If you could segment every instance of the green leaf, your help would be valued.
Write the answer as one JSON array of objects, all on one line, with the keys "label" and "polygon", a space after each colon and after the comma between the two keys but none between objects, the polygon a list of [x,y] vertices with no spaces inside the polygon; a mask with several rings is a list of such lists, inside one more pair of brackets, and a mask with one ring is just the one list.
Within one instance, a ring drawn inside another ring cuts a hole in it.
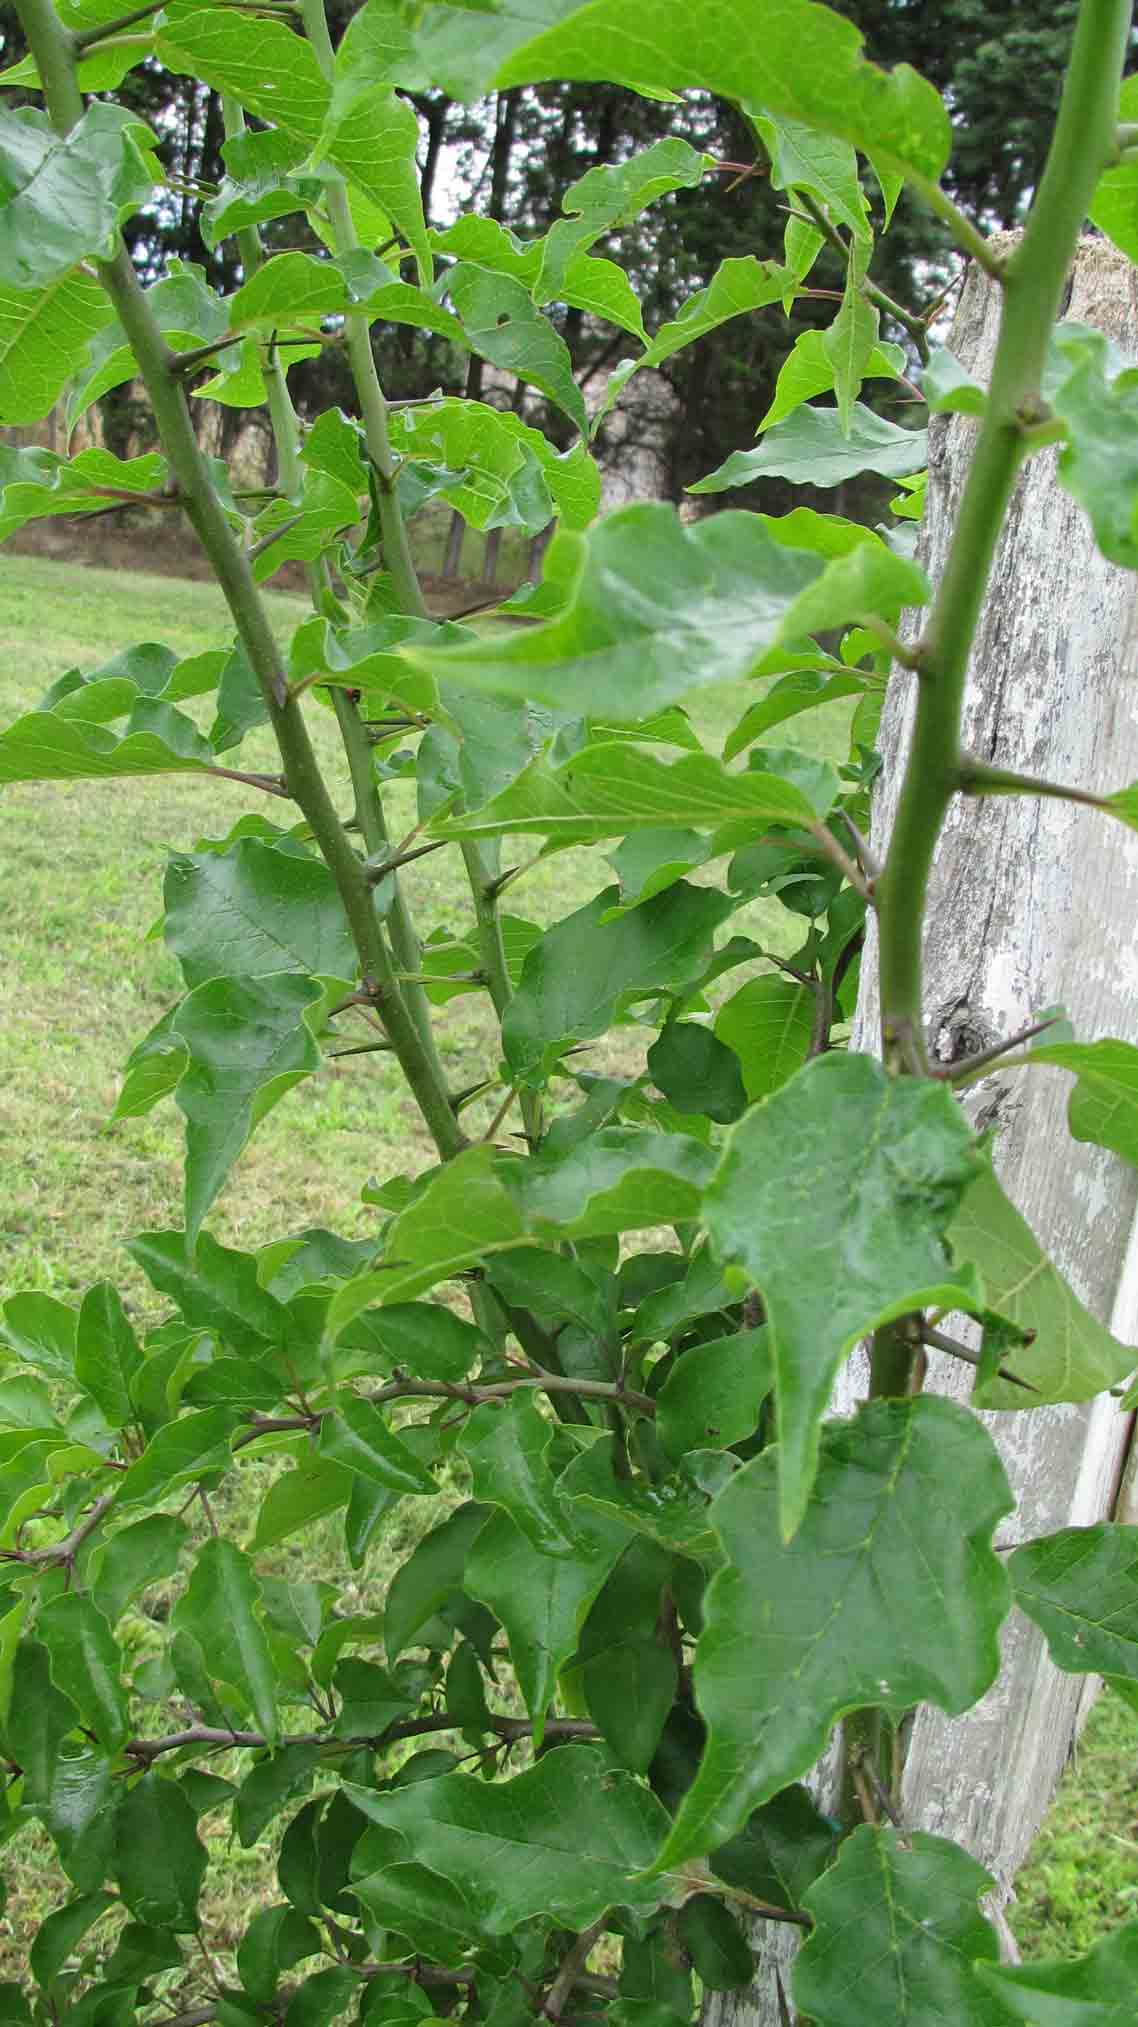
[{"label": "green leaf", "polygon": [[242,1847],[249,1850],[258,1844],[267,1828],[287,1802],[308,1789],[319,1758],[319,1742],[300,1741],[285,1745],[256,1763],[242,1783],[234,1802],[233,1823]]},{"label": "green leaf", "polygon": [[6,425],[28,425],[48,416],[73,373],[77,371],[90,341],[112,318],[111,306],[98,279],[82,269],[72,269],[56,277],[46,288],[29,291],[0,286],[0,422]]},{"label": "green leaf", "polygon": [[620,845],[604,855],[619,879],[621,891],[620,909],[633,907],[661,892],[711,857],[711,841],[694,831],[672,825],[631,832]]},{"label": "green leaf", "polygon": [[749,256],[729,257],[720,264],[709,284],[698,290],[682,304],[676,318],[659,327],[639,359],[623,361],[609,378],[603,403],[594,420],[594,431],[611,411],[631,377],[644,368],[655,369],[673,355],[739,315],[750,314],[796,292],[794,279],[784,267]]},{"label": "green leaf", "polygon": [[668,763],[632,743],[613,741],[587,746],[558,768],[540,753],[511,784],[489,802],[471,812],[436,818],[429,828],[435,836],[499,836],[537,833],[564,843],[582,843],[632,832],[641,824],[654,829],[663,824],[698,825],[715,830],[715,851],[746,841],[766,824],[814,825],[817,813],[798,786],[773,774],[730,772],[712,755],[690,753]]},{"label": "green leaf", "polygon": [[194,1246],[208,1212],[256,1126],[280,1099],[321,1064],[313,1029],[323,1020],[325,993],[315,980],[284,971],[267,977],[217,977],[196,986],[173,1015],[172,1031],[186,1045],[186,1064],[175,1091],[176,1102],[186,1118],[185,1219],[188,1245]]},{"label": "green leaf", "polygon": [[[33,519],[102,511],[108,504],[108,490],[145,497],[161,488],[169,474],[165,459],[154,453],[124,461],[105,450],[92,447],[69,461],[39,449],[10,453],[0,461],[3,490],[0,500],[0,540]],[[129,709],[137,693],[129,684],[122,693],[124,702],[99,714],[112,718]],[[90,699],[80,691],[80,701],[87,707]],[[84,707],[81,715],[95,717],[95,713]],[[62,715],[74,715],[69,707]]]},{"label": "green leaf", "polygon": [[48,1651],[42,1643],[31,1639],[20,1640],[13,1657],[11,1696],[4,1729],[7,1755],[23,1769],[23,1801],[40,1807],[49,1803],[64,1740],[80,1721],[73,1703],[56,1688],[51,1676]]},{"label": "green leaf", "polygon": [[624,1529],[626,1546],[629,1537],[643,1537],[663,1548],[694,1560],[717,1560],[719,1547],[711,1526],[707,1497],[691,1480],[671,1480],[663,1493],[655,1484],[627,1476],[615,1448],[614,1436],[598,1436],[564,1472],[558,1486],[564,1497],[578,1507]]},{"label": "green leaf", "polygon": [[701,1194],[714,1168],[713,1153],[692,1136],[619,1126],[600,1129],[583,1138],[566,1156],[556,1159],[539,1158],[522,1164],[507,1164],[501,1173],[531,1223],[562,1240],[594,1237],[671,1222],[679,1223],[698,1215]]},{"label": "green leaf", "polygon": [[1103,1039],[1091,1044],[1044,1041],[1026,1057],[1030,1065],[1040,1062],[1072,1071],[1077,1079],[1068,1104],[1068,1125],[1073,1138],[1107,1147],[1132,1164],[1138,1166],[1138,1048],[1121,1040]]},{"label": "green leaf", "polygon": [[353,1474],[341,1466],[312,1455],[304,1455],[294,1468],[285,1472],[274,1481],[259,1508],[252,1549],[258,1552],[274,1547],[305,1527],[346,1505],[353,1489]]},{"label": "green leaf", "polygon": [[353,979],[359,966],[332,875],[320,861],[274,849],[249,837],[223,853],[174,854],[169,861],[165,883],[166,942],[179,959],[188,988],[214,978],[245,979],[283,972],[312,972],[328,978]]},{"label": "green leaf", "polygon": [[189,1414],[168,1423],[152,1436],[145,1449],[119,1481],[116,1505],[123,1507],[143,1500],[158,1501],[178,1486],[200,1477],[204,1472],[228,1465],[231,1460],[229,1439],[243,1418],[239,1411],[225,1405]]},{"label": "green leaf", "polygon": [[450,1880],[465,1894],[483,1929],[491,1935],[508,1934],[520,1923],[538,1916],[579,1932],[613,1904],[634,1908],[652,1907],[661,1898],[657,1886],[632,1878],[650,1859],[668,1820],[660,1804],[639,1781],[612,1768],[605,1753],[594,1748],[572,1746],[553,1749],[527,1772],[495,1786],[459,1772],[383,1794],[349,1786],[350,1797],[372,1821],[399,1834],[420,1864]]},{"label": "green leaf", "polygon": [[[1138,261],[1138,164],[1130,160],[1103,172],[1096,188],[1090,210],[1091,219],[1131,261]],[[1130,124],[1138,118],[1138,87],[1133,76],[1122,80],[1119,104],[1119,121]]]},{"label": "green leaf", "polygon": [[237,1692],[251,1710],[271,1744],[277,1737],[276,1679],[267,1638],[256,1609],[260,1600],[260,1591],[248,1557],[233,1544],[220,1537],[209,1540],[199,1552],[187,1589],[173,1613],[172,1624],[199,1639],[211,1677]]},{"label": "green leaf", "polygon": [[573,1526],[573,1555],[567,1556],[563,1548],[554,1555],[535,1547],[531,1532],[525,1534],[505,1510],[492,1515],[478,1536],[466,1561],[463,1584],[468,1594],[486,1604],[507,1631],[512,1666],[527,1710],[535,1726],[535,1742],[541,1744],[545,1715],[556,1692],[559,1673],[575,1651],[584,1616],[628,1539],[624,1530],[592,1515],[565,1507],[565,1520]]},{"label": "green leaf", "polygon": [[483,529],[517,524],[536,534],[541,529],[533,523],[540,508],[540,490],[533,486],[532,463],[535,459],[554,511],[567,529],[584,529],[594,520],[600,501],[600,471],[582,441],[561,453],[537,430],[512,413],[478,402],[452,398],[391,412],[392,447],[406,459],[424,460],[453,474],[442,495],[473,526]]},{"label": "green leaf", "polygon": [[622,1554],[592,1606],[582,1629],[576,1660],[588,1709],[620,1763],[633,1773],[646,1773],[652,1761],[677,1692],[678,1670],[675,1655],[658,1630],[674,1562],[656,1544],[637,1538]]},{"label": "green leaf", "polygon": [[565,342],[536,307],[525,287],[506,276],[492,276],[469,263],[459,263],[447,273],[447,289],[473,349],[491,364],[517,375],[525,383],[531,384],[567,414],[584,438],[588,428],[583,398],[573,376],[571,358]]},{"label": "green leaf", "polygon": [[948,1840],[925,1833],[861,1826],[841,1844],[835,1866],[806,1893],[805,1902],[816,1924],[794,1963],[793,1990],[796,2005],[825,2027],[863,2027],[868,2020],[904,2027],[931,2027],[950,2020],[962,2027],[1006,2027],[1007,2012],[979,1975],[983,1965],[999,1960],[996,1936],[976,1905],[993,1882],[972,1857]]},{"label": "green leaf", "polygon": [[905,429],[880,417],[860,403],[853,404],[849,434],[844,433],[839,411],[806,404],[768,430],[757,450],[733,452],[719,469],[687,488],[690,493],[705,494],[740,488],[763,478],[781,477],[794,483],[830,488],[868,471],[890,478],[902,478],[923,469],[928,460],[927,431]]},{"label": "green leaf", "polygon": [[349,1656],[338,1663],[334,1672],[334,1688],[342,1703],[335,1728],[338,1737],[378,1738],[394,1723],[414,1708],[415,1694],[386,1670],[368,1661]]},{"label": "green leaf", "polygon": [[784,1789],[751,1815],[738,1835],[709,1855],[709,1867],[716,1876],[772,1906],[800,1909],[805,1891],[832,1863],[838,1832],[838,1824],[820,1814],[805,1786],[795,1785]]},{"label": "green leaf", "polygon": [[[812,328],[800,334],[779,372],[772,402],[758,425],[758,433],[762,433],[818,394],[832,392],[835,385],[835,367],[821,331]],[[874,345],[863,367],[863,377],[897,379],[906,367],[903,347],[887,343]]]},{"label": "green leaf", "polygon": [[311,1920],[286,1904],[264,1908],[254,1915],[237,1950],[237,1968],[243,1990],[260,2005],[271,2005],[282,1974],[304,1958],[324,1953],[323,1939]]},{"label": "green leaf", "polygon": [[[782,1539],[776,1457],[765,1452],[735,1474],[712,1505],[712,1518],[730,1562],[709,1586],[695,1665],[696,1699],[710,1734],[698,1774],[684,1801],[658,1868],[713,1850],[740,1829],[752,1811],[812,1766],[838,1716],[867,1704],[899,1715],[924,1699],[955,1716],[982,1697],[998,1671],[998,1631],[1009,1604],[1008,1577],[990,1545],[993,1528],[1013,1504],[993,1441],[970,1412],[943,1398],[924,1396],[916,1400],[872,1401],[861,1408],[855,1422],[832,1422],[823,1431],[818,1480],[792,1544]],[[903,1614],[882,1601],[904,1596]]]},{"label": "green leaf", "polygon": [[669,1372],[657,1396],[656,1431],[665,1450],[677,1461],[690,1449],[725,1449],[752,1436],[757,1426],[761,1404],[771,1390],[773,1379],[766,1329],[761,1327],[706,1342],[685,1352]]},{"label": "green leaf", "polygon": [[228,93],[259,118],[272,123],[310,150],[319,138],[331,93],[310,44],[284,24],[200,4],[200,0],[176,0],[163,13],[154,44],[158,60],[167,70],[197,79],[221,93]]},{"label": "green leaf", "polygon": [[[491,81],[484,69],[502,48],[504,60],[491,78],[499,88],[551,79],[614,82],[655,93],[686,92],[700,87],[727,99],[757,103],[765,111],[838,135],[893,167],[937,182],[949,157],[950,131],[947,111],[936,91],[905,64],[887,73],[864,61],[862,35],[850,22],[826,8],[789,0],[775,13],[741,19],[729,0],[707,0],[696,39],[683,0],[644,0],[633,22],[619,0],[590,0],[567,8],[562,0],[547,0],[535,23],[532,7],[511,9],[477,53],[468,47],[475,39],[465,29],[467,65],[478,67],[479,89]],[[474,79],[441,72],[434,39],[420,33],[420,49],[428,55],[436,81],[465,86]],[[541,13],[550,26],[540,33]]]},{"label": "green leaf", "polygon": [[488,1522],[485,1508],[466,1502],[428,1533],[394,1574],[386,1601],[384,1638],[388,1658],[393,1663],[406,1648],[414,1644],[415,1635],[431,1620],[448,1596],[462,1586],[468,1554],[479,1531]]},{"label": "green leaf", "polygon": [[754,125],[769,155],[772,187],[789,191],[804,190],[824,206],[832,221],[846,226],[856,241],[872,244],[866,200],[859,181],[856,151],[851,145],[798,120],[773,118],[767,113],[754,115]]},{"label": "green leaf", "polygon": [[207,1853],[198,1838],[196,1814],[178,1785],[150,1770],[131,1786],[121,1800],[115,1820],[114,1870],[123,1900],[139,1922],[184,1933],[196,1931],[198,1898],[207,1864]]},{"label": "green leaf", "polygon": [[37,1983],[46,1990],[51,1987],[82,1939],[107,1910],[115,1905],[114,1896],[104,1892],[92,1892],[81,1896],[54,1911],[42,1923],[31,1945],[28,1962]]},{"label": "green leaf", "polygon": [[1138,370],[1114,371],[1109,342],[1101,333],[1090,333],[1060,348],[1073,361],[1072,368],[1051,395],[1051,405],[1067,426],[1068,440],[1059,457],[1059,483],[1088,514],[1099,550],[1109,560],[1127,569],[1138,568],[1138,519],[1134,510],[1138,484]]},{"label": "green leaf", "polygon": [[718,1123],[731,1123],[746,1109],[748,1094],[744,1087],[739,1058],[710,1028],[693,1021],[670,1021],[662,1030],[658,1039],[647,1052],[647,1066],[658,1089],[680,1113],[702,1113]]},{"label": "green leaf", "polygon": [[20,1362],[33,1365],[52,1378],[73,1381],[77,1333],[77,1314],[53,1297],[35,1290],[9,1297],[4,1306],[0,1338]]},{"label": "green leaf", "polygon": [[868,1056],[831,1054],[814,1060],[730,1130],[719,1173],[705,1196],[704,1216],[719,1257],[740,1263],[764,1296],[776,1386],[783,1529],[789,1539],[803,1514],[813,1478],[819,1427],[839,1365],[860,1338],[887,1321],[926,1306],[975,1308],[979,1295],[972,1275],[950,1265],[944,1234],[965,1189],[982,1166],[970,1131],[949,1090],[890,1077]]},{"label": "green leaf", "polygon": [[89,1598],[72,1593],[51,1599],[40,1611],[36,1627],[50,1656],[53,1681],[76,1706],[84,1722],[104,1748],[114,1753],[130,1735],[128,1700],[119,1674],[121,1657],[107,1619]]},{"label": "green leaf", "polygon": [[880,695],[880,684],[876,677],[862,670],[827,674],[824,658],[819,657],[820,667],[794,670],[772,684],[765,698],[749,707],[724,744],[724,758],[729,761],[773,727],[816,707],[853,696]]},{"label": "green leaf", "polygon": [[402,1494],[434,1494],[439,1490],[432,1476],[399,1435],[393,1431],[378,1408],[350,1391],[342,1390],[335,1395],[335,1413],[324,1415],[319,1438],[319,1454],[389,1491]]},{"label": "green leaf", "polygon": [[182,1232],[144,1232],[129,1243],[128,1250],[155,1287],[176,1305],[191,1330],[209,1332],[238,1355],[256,1358],[296,1333],[289,1311],[260,1285],[256,1257],[221,1245],[205,1232],[192,1253]]},{"label": "green leaf", "polygon": [[344,1332],[345,1345],[368,1352],[368,1370],[392,1374],[396,1369],[416,1377],[456,1382],[469,1374],[488,1351],[488,1343],[479,1330],[440,1305],[429,1301],[388,1305],[383,1308],[364,1311]]},{"label": "green leaf", "polygon": [[462,1429],[458,1444],[470,1464],[474,1497],[485,1504],[501,1507],[537,1551],[544,1556],[561,1557],[574,1554],[575,1546],[556,1492],[554,1476],[547,1456],[554,1432],[529,1393],[520,1392],[498,1404],[487,1403],[474,1409]]},{"label": "green leaf", "polygon": [[1138,1923],[1131,1923],[1100,1941],[1086,1955],[1071,1961],[1041,1961],[1012,1968],[983,1962],[978,1965],[977,1975],[1005,2010],[992,2016],[1002,2024],[1007,2017],[1030,2022],[1032,2027],[1114,2027],[1125,2027],[1133,2008],[1134,1983],[1138,1972]]},{"label": "green leaf", "polygon": [[860,288],[870,252],[866,246],[859,250],[851,244],[845,291],[837,317],[823,335],[823,347],[833,369],[834,387],[842,432],[848,438],[851,432],[854,405],[877,341],[880,321],[878,309],[866,299]]},{"label": "green leaf", "polygon": [[101,779],[181,772],[213,772],[213,751],[186,716],[169,706],[143,699],[136,704],[124,735],[118,736],[97,725],[85,724],[54,712],[36,712],[20,717],[0,735],[0,783],[39,780]]},{"label": "green leaf", "polygon": [[938,347],[931,350],[928,362],[921,375],[921,389],[931,413],[959,413],[978,417],[983,415],[987,400],[987,390],[969,374],[950,351]]},{"label": "green leaf", "polygon": [[971,1264],[982,1280],[987,1308],[1035,1339],[1028,1348],[1006,1347],[1001,1362],[1029,1383],[1032,1393],[998,1378],[987,1381],[975,1397],[977,1405],[1003,1409],[1087,1400],[1127,1378],[1136,1364],[1135,1349],[1120,1344],[1082,1304],[1003,1191],[987,1163],[967,1192],[949,1228],[949,1239],[957,1262]]},{"label": "green leaf", "polygon": [[740,1065],[748,1102],[765,1098],[782,1087],[806,1063],[812,1038],[817,996],[809,987],[787,977],[771,973],[750,980],[724,1003],[715,1018],[715,1034],[733,1051]]},{"label": "green leaf", "polygon": [[567,1046],[602,1035],[611,1025],[622,999],[647,996],[654,989],[682,990],[702,974],[711,955],[714,931],[732,906],[728,897],[680,882],[614,922],[604,919],[619,893],[611,887],[546,932],[526,957],[520,983],[501,1023],[503,1053],[515,1082],[539,1086],[555,1067]]},{"label": "green leaf", "polygon": [[172,1576],[177,1570],[181,1548],[189,1541],[189,1529],[173,1515],[154,1514],[116,1531],[95,1550],[89,1569],[91,1600],[113,1628],[131,1600],[150,1585]]},{"label": "green leaf", "polygon": [[148,199],[157,179],[157,167],[150,152],[156,137],[128,108],[95,101],[64,138],[56,134],[46,113],[28,108],[0,112],[0,186],[5,200],[0,208],[0,282],[22,293],[42,288],[68,273],[79,261],[113,254],[118,226]]},{"label": "green leaf", "polygon": [[1138,1681],[1138,1528],[1104,1523],[1089,1527],[1065,1529],[1017,1549],[1007,1562],[1016,1602],[1045,1633],[1051,1658],[1060,1669],[1076,1674],[1095,1673]]},{"label": "green leaf", "polygon": [[328,157],[358,189],[362,190],[386,215],[414,252],[423,286],[430,287],[433,279],[433,261],[424,220],[416,158],[418,119],[410,102],[382,84],[358,96],[344,115],[332,121],[322,146]]},{"label": "green leaf", "polygon": [[708,158],[677,137],[668,137],[621,163],[595,167],[567,188],[560,203],[564,217],[556,221],[544,238],[540,271],[534,290],[534,301],[544,304],[563,297],[564,278],[574,255],[584,251],[613,228],[631,223],[650,204],[676,189],[697,187],[704,173]]},{"label": "green leaf", "polygon": [[423,1191],[387,1226],[384,1260],[378,1268],[344,1284],[331,1301],[324,1324],[329,1343],[375,1300],[402,1303],[452,1277],[494,1251],[516,1244],[526,1234],[518,1209],[496,1170],[496,1156],[486,1145],[468,1148],[432,1175]]},{"label": "green leaf", "polygon": [[[807,547],[795,546],[796,527],[779,540],[777,524],[746,513],[726,512],[686,525],[663,503],[641,503],[606,515],[586,536],[561,532],[547,553],[546,576],[565,590],[568,606],[559,618],[503,641],[495,635],[475,646],[410,650],[412,659],[441,679],[530,698],[604,718],[618,696],[628,719],[645,716],[705,686],[748,676],[771,649],[890,603],[924,602],[928,592],[923,574],[879,543],[862,543],[826,564],[814,552],[813,529]],[[660,809],[651,821],[685,821]]]},{"label": "green leaf", "polygon": [[755,1958],[737,1921],[721,1900],[711,1894],[695,1894],[683,1903],[677,1922],[678,1938],[690,1957],[693,1968],[706,1988],[714,1991],[737,1990],[750,1984],[756,1968]]},{"label": "green leaf", "polygon": [[79,1314],[75,1363],[75,1380],[91,1394],[111,1428],[122,1428],[134,1415],[130,1386],[143,1357],[118,1292],[109,1282],[100,1282],[86,1293]]}]

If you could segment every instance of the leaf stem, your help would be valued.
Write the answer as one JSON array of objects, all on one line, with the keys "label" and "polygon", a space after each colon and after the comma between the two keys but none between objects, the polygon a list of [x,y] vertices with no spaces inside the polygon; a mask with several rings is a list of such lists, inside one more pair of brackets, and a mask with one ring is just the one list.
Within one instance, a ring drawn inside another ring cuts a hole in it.
[{"label": "leaf stem", "polygon": [[911,176],[911,186],[924,202],[948,228],[957,246],[970,260],[974,260],[995,281],[1002,282],[1005,264],[1004,258],[994,252],[988,238],[939,184],[920,176]]},{"label": "leaf stem", "polygon": [[1043,778],[989,765],[968,754],[962,754],[958,770],[957,782],[961,793],[975,797],[1004,794],[1020,794],[1067,801],[1098,809],[1106,807],[1110,799],[1078,787],[1052,782]]},{"label": "leaf stem", "polygon": [[922,674],[914,730],[886,866],[876,888],[880,928],[880,978],[883,1042],[887,1064],[900,1072],[914,1061],[927,1073],[922,1018],[922,923],[933,857],[950,800],[961,784],[960,731],[969,658],[1004,517],[1024,451],[1019,418],[1029,400],[1037,402],[1047,346],[1078,237],[1099,175],[1111,157],[1117,116],[1118,82],[1129,37],[1130,0],[1081,0],[1072,53],[1049,157],[1023,239],[1003,268],[1003,311],[991,386],[944,572],[921,653]]}]

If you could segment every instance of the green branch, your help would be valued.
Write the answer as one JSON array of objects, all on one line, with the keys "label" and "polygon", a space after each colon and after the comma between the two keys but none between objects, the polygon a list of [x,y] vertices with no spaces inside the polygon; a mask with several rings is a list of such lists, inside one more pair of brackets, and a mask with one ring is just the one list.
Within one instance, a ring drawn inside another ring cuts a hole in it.
[{"label": "green branch", "polygon": [[[438,1149],[445,1158],[464,1144],[445,1088],[439,1081],[402,1002],[366,876],[338,817],[316,759],[299,704],[290,697],[284,667],[246,555],[232,532],[194,434],[183,390],[174,371],[175,360],[156,323],[124,245],[110,259],[98,263],[98,272],[132,349],[152,407],[159,436],[187,514],[224,593],[239,638],[261,689],[281,756],[288,791],[300,809],[335,880],[356,949],[365,986],[385,1026]],[[20,19],[41,77],[51,122],[58,133],[67,134],[83,115],[83,100],[76,80],[76,49],[48,0],[20,0]]]},{"label": "green branch", "polygon": [[1019,418],[1027,403],[1037,401],[1047,347],[1079,236],[1098,178],[1115,145],[1119,79],[1130,31],[1130,0],[1082,0],[1058,119],[1048,161],[1022,241],[1003,268],[1004,306],[991,386],[944,573],[921,652],[921,676],[915,725],[887,862],[876,889],[880,931],[879,975],[885,1060],[896,1070],[926,1066],[922,1021],[922,941],[924,912],[933,857],[950,800],[961,784],[960,731],[969,658],[1003,521],[1025,448]]}]

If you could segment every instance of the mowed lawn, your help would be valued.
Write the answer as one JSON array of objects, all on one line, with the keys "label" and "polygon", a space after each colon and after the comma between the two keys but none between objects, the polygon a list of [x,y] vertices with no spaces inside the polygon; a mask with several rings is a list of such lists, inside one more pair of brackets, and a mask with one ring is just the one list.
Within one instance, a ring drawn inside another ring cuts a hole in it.
[{"label": "mowed lawn", "polygon": [[[136,1230],[181,1224],[180,1115],[169,1100],[145,1118],[108,1125],[128,1050],[180,994],[177,964],[151,929],[159,914],[165,857],[201,837],[221,837],[256,800],[247,788],[177,776],[133,783],[29,784],[0,792],[0,1296],[35,1287],[72,1302],[95,1278],[115,1279],[140,1320],[161,1310],[123,1248]],[[374,1217],[358,1200],[364,1182],[428,1164],[432,1151],[389,1058],[368,1054],[330,1065],[289,1094],[258,1130],[210,1220],[217,1237],[248,1248],[315,1223],[360,1236],[372,1229]],[[89,671],[132,642],[162,641],[180,654],[226,643],[232,633],[220,594],[198,583],[0,554],[0,727],[35,704],[51,681],[72,665]],[[1107,1927],[1138,1914],[1138,1719],[1112,1698],[1102,1699],[1011,1914],[1025,1950],[1034,1954],[1082,1950]],[[20,1976],[37,1920],[62,1896],[46,1844],[33,1833],[5,1855],[14,1892],[0,1924],[0,1977]],[[509,909],[544,924],[586,901],[610,876],[600,850],[563,853],[537,864],[509,891]],[[440,1044],[453,1088],[469,1087],[495,1068],[497,1039],[480,994],[452,1000],[439,1014]],[[251,1898],[269,1888],[268,1856],[215,1842],[205,1912],[223,1949]],[[440,852],[409,868],[404,878],[420,931],[465,929],[470,912],[456,852]],[[743,687],[700,706],[704,736],[724,733],[747,701]],[[650,1035],[631,1028],[589,1060],[637,1068]],[[337,1544],[321,1530],[303,1538],[303,1574],[334,1574]],[[334,723],[314,699],[310,718],[329,776],[342,783]],[[748,910],[745,926],[781,951],[789,948],[781,910]],[[307,613],[301,599],[271,595],[272,618],[283,640]],[[413,789],[399,784],[390,793],[393,836],[414,824]],[[844,706],[809,732],[811,746],[839,745]],[[271,765],[271,750],[262,734],[247,742],[240,765]],[[535,859],[535,841],[521,839],[507,864]],[[270,818],[287,823],[286,804],[261,802]],[[382,1590],[385,1571],[368,1567],[368,1580]]]}]

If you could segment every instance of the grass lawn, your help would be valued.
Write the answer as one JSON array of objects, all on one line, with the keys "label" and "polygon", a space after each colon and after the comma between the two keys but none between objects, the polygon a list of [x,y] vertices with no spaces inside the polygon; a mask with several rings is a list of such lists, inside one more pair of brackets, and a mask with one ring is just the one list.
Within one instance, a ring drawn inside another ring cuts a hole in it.
[{"label": "grass lawn", "polygon": [[[250,790],[182,775],[134,783],[40,784],[6,790],[0,800],[0,1140],[0,1297],[34,1286],[70,1301],[98,1277],[114,1278],[138,1314],[154,1314],[158,1305],[122,1247],[133,1232],[181,1223],[180,1115],[169,1101],[147,1117],[107,1127],[128,1050],[179,995],[179,973],[160,939],[146,940],[159,909],[165,855],[202,836],[222,836],[249,805]],[[314,1223],[351,1235],[370,1231],[374,1215],[358,1202],[365,1180],[425,1166],[432,1152],[395,1069],[379,1054],[330,1065],[291,1093],[260,1127],[210,1220],[218,1238],[249,1248]],[[220,594],[201,584],[8,555],[0,560],[0,725],[33,706],[51,681],[71,665],[90,670],[130,643],[159,639],[181,654],[224,643],[232,634]],[[1072,1953],[1133,1912],[1138,1895],[1138,1717],[1107,1697],[1095,1712],[1012,1915],[1023,1946],[1032,1953]],[[37,1921],[58,1898],[48,1845],[32,1836],[7,1853],[13,1891],[0,1925],[0,1978],[20,1974]],[[598,850],[559,854],[536,865],[511,891],[511,910],[542,922],[556,919],[606,885],[608,869]],[[452,1000],[440,1018],[440,1041],[452,1088],[471,1086],[495,1064],[496,1036],[479,994]],[[470,911],[457,854],[446,851],[407,868],[406,885],[420,931],[466,928]],[[268,1854],[216,1845],[205,1910],[211,1933],[224,1948],[237,1912],[265,1887]],[[279,1573],[326,1574],[337,1568],[336,1539],[317,1530],[282,1555]],[[701,707],[704,733],[724,732],[741,710],[742,686]],[[589,1060],[639,1066],[646,1034],[632,1028]],[[315,701],[310,715],[321,758],[340,781],[335,724]],[[391,823],[397,838],[414,823],[413,792],[400,784],[391,793]],[[307,614],[304,602],[277,594],[270,608],[282,638]],[[748,928],[782,938],[772,910],[749,910]],[[242,765],[270,765],[267,741],[255,737],[243,750]],[[368,1568],[366,1583],[382,1588],[383,1570]],[[533,858],[533,841],[519,841],[519,860]]]}]

